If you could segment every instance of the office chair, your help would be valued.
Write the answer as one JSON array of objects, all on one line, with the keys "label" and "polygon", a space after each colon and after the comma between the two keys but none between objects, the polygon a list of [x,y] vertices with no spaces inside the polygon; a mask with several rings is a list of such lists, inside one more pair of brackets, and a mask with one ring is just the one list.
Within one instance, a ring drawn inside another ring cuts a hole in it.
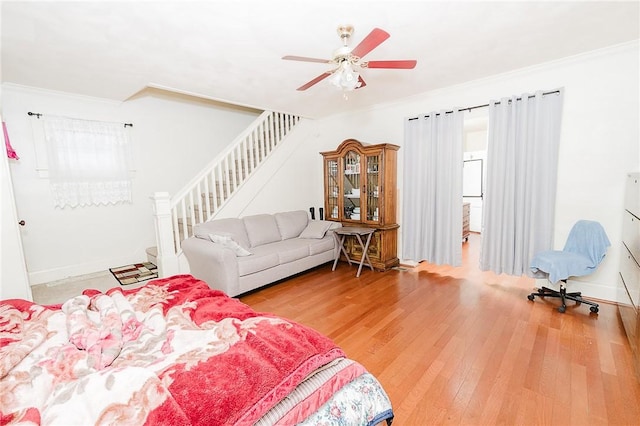
[{"label": "office chair", "polygon": [[577,305],[583,303],[590,305],[590,312],[598,313],[598,304],[587,300],[583,299],[580,292],[566,293],[566,284],[569,277],[589,275],[594,272],[604,257],[610,242],[601,224],[595,221],[579,220],[572,228],[562,251],[556,250],[543,251],[535,255],[531,265],[532,271],[536,277],[547,276],[551,283],[560,283],[560,291],[558,291],[543,287],[527,296],[529,300],[533,301],[535,297],[553,297],[560,298],[562,302],[561,306],[557,308],[560,313],[566,312],[566,299],[575,301]]}]

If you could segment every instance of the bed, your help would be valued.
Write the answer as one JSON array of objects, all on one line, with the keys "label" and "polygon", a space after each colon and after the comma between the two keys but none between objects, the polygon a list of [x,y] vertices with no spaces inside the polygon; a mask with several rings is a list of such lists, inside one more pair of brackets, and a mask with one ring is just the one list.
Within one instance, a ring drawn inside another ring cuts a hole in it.
[{"label": "bed", "polygon": [[189,275],[179,275],[153,281],[137,289],[114,288],[104,293],[90,289],[60,305],[44,306],[17,299],[0,301],[0,424],[87,425],[94,424],[147,425],[363,425],[392,424],[393,412],[389,399],[379,382],[361,365],[350,359],[329,339],[311,328],[268,313],[260,313]]}]

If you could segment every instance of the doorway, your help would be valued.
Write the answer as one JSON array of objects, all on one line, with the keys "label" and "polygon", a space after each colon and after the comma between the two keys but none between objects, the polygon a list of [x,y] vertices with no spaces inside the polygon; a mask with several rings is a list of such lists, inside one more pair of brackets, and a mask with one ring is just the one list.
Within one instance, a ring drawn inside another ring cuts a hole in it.
[{"label": "doorway", "polygon": [[473,233],[482,234],[483,201],[486,184],[486,169],[487,149],[488,127],[488,110],[485,108],[478,108],[465,114],[463,137],[463,204],[469,203],[469,231]]}]

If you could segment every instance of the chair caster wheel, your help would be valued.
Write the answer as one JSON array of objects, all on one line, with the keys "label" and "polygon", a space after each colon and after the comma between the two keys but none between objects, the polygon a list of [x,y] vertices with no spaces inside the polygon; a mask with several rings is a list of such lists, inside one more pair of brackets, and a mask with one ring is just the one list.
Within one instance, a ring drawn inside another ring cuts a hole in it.
[{"label": "chair caster wheel", "polygon": [[557,308],[558,312],[563,313],[565,313],[566,309],[566,307],[565,306],[561,306]]},{"label": "chair caster wheel", "polygon": [[591,312],[594,313],[598,313],[599,309],[599,308],[595,306],[591,306],[590,309]]},{"label": "chair caster wheel", "polygon": [[527,297],[530,301],[534,301],[534,296],[533,294],[529,294]]}]

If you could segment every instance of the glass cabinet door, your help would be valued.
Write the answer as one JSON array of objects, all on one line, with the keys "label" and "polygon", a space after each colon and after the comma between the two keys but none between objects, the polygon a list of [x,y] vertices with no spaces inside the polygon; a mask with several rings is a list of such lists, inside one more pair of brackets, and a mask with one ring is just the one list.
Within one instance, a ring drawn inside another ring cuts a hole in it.
[{"label": "glass cabinet door", "polygon": [[361,188],[361,181],[360,177],[361,171],[360,154],[354,151],[348,151],[343,159],[344,163],[344,175],[343,188],[343,199],[344,219],[360,220],[361,215],[360,206]]},{"label": "glass cabinet door", "polygon": [[327,170],[327,188],[328,192],[327,197],[328,202],[327,205],[327,210],[326,214],[328,219],[339,219],[339,203],[340,188],[338,174],[338,159],[328,159],[326,164]]},{"label": "glass cabinet door", "polygon": [[380,169],[380,156],[377,155],[366,156],[366,220],[377,222],[379,221],[379,196],[381,181],[379,173]]}]

